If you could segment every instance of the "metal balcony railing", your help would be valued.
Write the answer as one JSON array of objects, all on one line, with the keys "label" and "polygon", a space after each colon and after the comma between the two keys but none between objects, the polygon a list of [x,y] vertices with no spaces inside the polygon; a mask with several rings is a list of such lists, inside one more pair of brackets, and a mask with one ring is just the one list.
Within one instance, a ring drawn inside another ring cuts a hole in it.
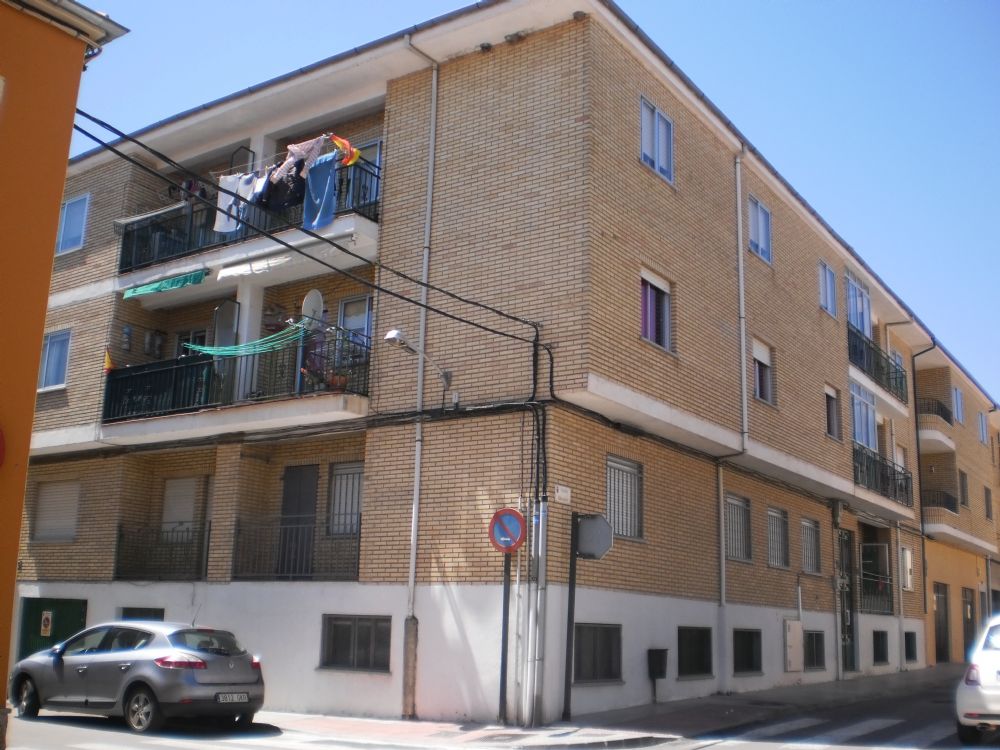
[{"label": "metal balcony railing", "polygon": [[[143,217],[119,227],[121,238],[119,269],[122,273],[200,252],[210,248],[243,241],[260,235],[262,230],[273,233],[302,225],[303,205],[274,212],[252,205],[245,206],[243,221],[236,232],[222,233],[214,231],[217,209],[204,204],[187,202],[172,209]],[[378,222],[379,175],[377,167],[367,162],[358,162],[354,166],[338,168],[336,214],[357,213],[373,221]]]},{"label": "metal balcony railing", "polygon": [[848,323],[848,345],[850,362],[862,370],[877,383],[903,403],[908,403],[907,375],[905,370],[898,365],[880,348],[862,332]]},{"label": "metal balcony railing", "polygon": [[912,476],[910,472],[863,445],[854,442],[853,451],[854,484],[868,488],[898,503],[909,507],[913,506],[912,487]]},{"label": "metal balcony railing", "polygon": [[954,495],[942,490],[922,490],[920,494],[922,504],[926,507],[934,507],[943,508],[957,514],[959,505],[958,499]]},{"label": "metal balcony railing", "polygon": [[318,521],[314,515],[285,515],[265,522],[238,521],[235,532],[232,575],[234,580],[315,580],[348,581],[357,580],[360,554],[360,514],[334,521]]},{"label": "metal balcony railing", "polygon": [[157,524],[150,525],[120,524],[118,530],[118,540],[116,554],[115,580],[126,580],[194,581],[204,579],[209,524],[179,523],[171,525]]},{"label": "metal balcony railing", "polygon": [[331,329],[271,352],[225,357],[197,354],[160,362],[111,370],[108,374],[105,394],[103,420],[108,422],[194,411],[237,403],[294,397],[317,392],[342,392],[367,395],[368,386],[370,341],[368,337],[338,328]]},{"label": "metal balcony railing", "polygon": [[892,580],[891,576],[872,572],[863,572],[860,576],[860,611],[872,614],[893,614],[893,603]]},{"label": "metal balcony railing", "polygon": [[953,418],[951,409],[946,405],[937,399],[923,398],[917,399],[917,409],[919,414],[926,414],[935,415],[941,418],[949,424],[953,424]]}]

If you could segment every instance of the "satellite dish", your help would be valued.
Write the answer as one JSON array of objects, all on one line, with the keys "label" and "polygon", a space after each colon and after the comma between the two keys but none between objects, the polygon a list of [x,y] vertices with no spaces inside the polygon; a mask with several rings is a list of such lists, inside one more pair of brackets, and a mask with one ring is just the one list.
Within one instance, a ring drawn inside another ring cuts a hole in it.
[{"label": "satellite dish", "polygon": [[322,319],[324,307],[323,297],[320,291],[316,289],[311,289],[305,296],[302,303],[302,315],[307,319],[306,323],[310,328],[315,329],[322,327]]}]

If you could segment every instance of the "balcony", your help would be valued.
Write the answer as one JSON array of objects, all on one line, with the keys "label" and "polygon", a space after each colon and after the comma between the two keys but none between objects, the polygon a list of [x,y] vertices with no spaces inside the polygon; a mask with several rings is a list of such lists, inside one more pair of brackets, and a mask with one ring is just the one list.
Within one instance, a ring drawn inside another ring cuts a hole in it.
[{"label": "balcony", "polygon": [[238,522],[235,533],[232,576],[233,580],[300,580],[357,581],[360,551],[360,517],[356,515],[318,523],[314,515],[286,515],[264,522]]},{"label": "balcony", "polygon": [[149,525],[119,524],[115,572],[115,580],[186,581],[203,580],[205,576],[206,544],[209,528],[208,524],[181,523],[168,527],[161,524]]},{"label": "balcony", "polygon": [[946,491],[940,490],[921,490],[921,502],[925,508],[935,507],[938,508],[943,508],[953,513],[957,514],[959,505],[957,498]]},{"label": "balcony", "polygon": [[863,571],[860,576],[860,611],[872,614],[884,614],[889,615],[893,614],[892,577],[874,572]]},{"label": "balcony", "polygon": [[872,450],[858,443],[854,443],[853,454],[854,483],[874,491],[887,498],[907,507],[913,507],[912,489],[912,476],[910,472]]},{"label": "balcony", "polygon": [[[207,205],[194,203],[183,203],[125,221],[116,226],[121,236],[119,273],[124,273],[222,246],[242,242],[262,235],[261,230],[273,233],[301,226],[303,207],[298,205],[281,212],[272,212],[257,206],[248,206],[240,230],[224,234],[213,231],[217,210]],[[338,169],[338,185],[336,214],[355,213],[378,223],[379,174],[376,167],[366,162],[360,162],[352,166]]]},{"label": "balcony", "polygon": [[286,345],[276,350],[238,356],[214,357],[210,355],[196,354],[159,362],[111,370],[108,374],[104,403],[103,421],[107,423],[149,417],[183,413],[244,403],[293,398],[312,393],[343,393],[367,395],[370,343],[367,337],[331,326],[325,333]]},{"label": "balcony", "polygon": [[917,410],[919,415],[934,415],[939,417],[950,425],[953,425],[953,418],[951,409],[946,405],[937,399],[923,398],[917,399]]},{"label": "balcony", "polygon": [[905,405],[908,401],[907,372],[894,362],[891,358],[860,330],[848,324],[848,345],[850,362],[859,368],[877,384]]}]

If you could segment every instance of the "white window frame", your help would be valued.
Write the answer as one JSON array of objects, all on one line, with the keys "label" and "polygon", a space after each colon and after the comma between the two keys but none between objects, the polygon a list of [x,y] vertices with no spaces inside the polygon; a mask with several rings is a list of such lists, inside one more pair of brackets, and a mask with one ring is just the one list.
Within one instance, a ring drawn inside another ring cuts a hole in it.
[{"label": "white window frame", "polygon": [[914,586],[913,561],[913,550],[909,547],[905,546],[901,546],[900,551],[900,562],[901,580],[902,588],[907,591],[912,591]]},{"label": "white window frame", "polygon": [[[755,196],[749,195],[749,247],[750,251],[769,264],[772,264],[772,222],[770,210]],[[767,226],[762,228],[762,223]]]},{"label": "white window frame", "polygon": [[772,361],[772,349],[767,344],[753,338],[752,346],[754,373],[754,397],[772,405],[776,404],[775,393],[775,379]]},{"label": "white window frame", "polygon": [[[88,193],[73,198],[66,201],[61,204],[55,254],[58,256],[77,250],[83,247],[86,241],[86,227],[87,217],[89,210],[89,200],[90,194]],[[69,245],[65,245],[65,230],[66,232],[65,220],[68,208],[73,205],[83,201],[83,212],[80,223],[79,243]]]},{"label": "white window frame", "polygon": [[831,266],[824,261],[819,261],[819,291],[820,307],[834,318],[837,318],[837,277],[836,273]]},{"label": "white window frame", "polygon": [[982,444],[988,445],[989,439],[986,413],[982,412],[978,412],[979,439]]},{"label": "white window frame", "polygon": [[752,536],[750,506],[749,500],[733,496],[726,496],[726,549],[727,559],[748,562],[752,562]]},{"label": "white window frame", "polygon": [[963,425],[965,424],[964,413],[964,394],[960,387],[956,386],[952,388],[953,404],[953,414],[955,421]]},{"label": "white window frame", "polygon": [[825,384],[824,389],[824,402],[826,417],[826,423],[825,432],[827,436],[839,440],[842,438],[842,421],[840,392],[831,386]]},{"label": "white window frame", "polygon": [[852,418],[852,437],[855,442],[877,452],[878,448],[877,417],[874,393],[856,383],[851,383]]},{"label": "white window frame", "polygon": [[[643,339],[668,351],[673,351],[672,288],[671,283],[645,270],[640,275],[641,302],[640,315],[641,321],[644,325],[641,334]],[[655,335],[655,330],[648,330],[648,321],[641,319],[646,309],[646,285],[663,294],[662,309],[655,309],[654,314],[662,316],[660,322],[662,326],[663,340],[659,341]]]},{"label": "white window frame", "polygon": [[802,548],[802,568],[804,572],[816,574],[821,573],[821,531],[819,521],[813,519],[803,518],[800,523]]},{"label": "white window frame", "polygon": [[642,500],[642,464],[613,456],[606,456],[606,504],[607,518],[616,536],[639,539],[643,537]]},{"label": "white window frame", "polygon": [[872,332],[872,322],[870,294],[867,286],[852,274],[848,272],[846,276],[847,290],[847,306],[848,322],[871,340]]},{"label": "white window frame", "polygon": [[[37,391],[42,392],[65,389],[67,380],[72,339],[72,332],[70,328],[46,333],[43,338],[41,357],[39,367]],[[54,342],[65,341],[65,361],[61,374],[56,378],[49,378],[50,356]]]},{"label": "white window frame", "polygon": [[640,97],[640,160],[670,184],[674,184],[674,125],[671,119],[644,97]]},{"label": "white window frame", "polygon": [[79,513],[80,483],[75,481],[56,481],[38,483],[36,505],[32,530],[32,541],[53,542],[70,542],[75,540]]},{"label": "white window frame", "polygon": [[790,567],[789,543],[789,524],[787,511],[775,508],[768,508],[767,514],[768,524],[768,565],[772,567],[786,569]]}]

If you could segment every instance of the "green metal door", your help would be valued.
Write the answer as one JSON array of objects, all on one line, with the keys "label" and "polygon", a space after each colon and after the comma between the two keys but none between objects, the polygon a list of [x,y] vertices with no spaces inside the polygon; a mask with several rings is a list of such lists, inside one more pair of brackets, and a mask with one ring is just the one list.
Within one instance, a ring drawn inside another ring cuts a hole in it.
[{"label": "green metal door", "polygon": [[22,598],[19,638],[18,659],[48,648],[68,638],[86,627],[87,600],[44,598]]}]

